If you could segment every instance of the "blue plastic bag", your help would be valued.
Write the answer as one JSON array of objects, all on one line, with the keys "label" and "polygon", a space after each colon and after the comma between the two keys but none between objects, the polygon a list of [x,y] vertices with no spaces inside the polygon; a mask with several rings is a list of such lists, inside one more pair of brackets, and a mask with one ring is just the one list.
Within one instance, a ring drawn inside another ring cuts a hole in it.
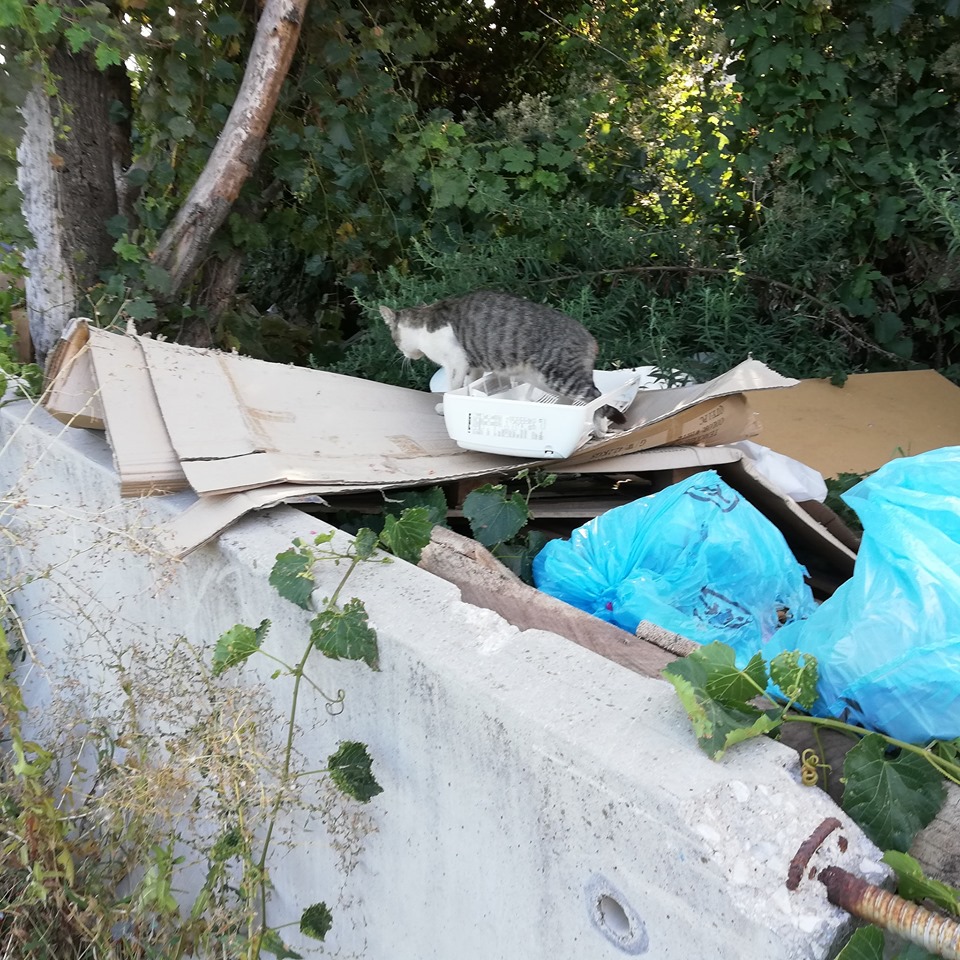
[{"label": "blue plastic bag", "polygon": [[740,667],[769,641],[784,622],[811,614],[814,608],[813,596],[804,581],[805,570],[795,560],[779,530],[721,479],[715,471],[705,471],[657,493],[609,511],[572,532],[569,541],[551,540],[533,560],[533,573],[537,588],[633,633],[642,619],[703,644],[720,639],[734,648]]},{"label": "blue plastic bag", "polygon": [[960,447],[951,447],[892,461],[848,491],[843,498],[857,513],[865,530],[852,577],[805,622],[785,627],[764,652],[765,657],[794,648],[817,656],[819,668],[818,699],[812,711],[817,715],[837,717],[911,743],[960,737]]}]

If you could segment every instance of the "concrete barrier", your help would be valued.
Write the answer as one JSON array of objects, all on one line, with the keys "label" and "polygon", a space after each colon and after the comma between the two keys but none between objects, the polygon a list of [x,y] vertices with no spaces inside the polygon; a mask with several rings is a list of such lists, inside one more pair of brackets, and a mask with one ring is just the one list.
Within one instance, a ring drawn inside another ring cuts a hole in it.
[{"label": "concrete barrier", "polygon": [[[828,957],[850,924],[814,880],[790,894],[784,886],[791,857],[826,816],[839,817],[847,848],[843,858],[876,880],[878,852],[824,793],[800,785],[795,753],[769,740],[750,741],[715,764],[700,751],[672,686],[637,674],[551,633],[514,628],[492,612],[461,602],[457,588],[403,561],[360,567],[345,595],[362,597],[379,638],[380,671],[317,656],[312,672],[320,687],[347,691],[344,713],[330,717],[319,694],[306,687],[299,743],[306,768],[322,767],[341,739],[366,742],[384,792],[365,805],[318,795],[308,803],[326,810],[328,825],[295,809],[271,860],[270,925],[296,921],[306,905],[323,899],[335,919],[324,946],[284,930],[288,944],[308,955],[408,960],[587,960],[643,955],[663,960],[781,960]],[[62,711],[103,714],[118,703],[118,682],[140,668],[162,699],[186,695],[197,678],[188,658],[171,655],[185,639],[207,657],[219,634],[237,623],[273,622],[266,647],[292,662],[303,650],[309,616],[278,596],[267,580],[276,553],[326,525],[286,506],[244,519],[214,543],[176,563],[150,550],[150,531],[191,503],[192,494],[121,502],[104,435],[65,428],[40,410],[18,402],[0,410],[0,486],[10,544],[1,573],[36,658],[28,673],[28,693],[47,706],[54,734],[68,735]],[[269,678],[277,665],[255,656],[236,671],[264,723],[273,723],[289,702],[290,680]],[[343,571],[326,562],[317,568],[319,594],[329,596]],[[817,856],[838,857],[836,832]]]}]

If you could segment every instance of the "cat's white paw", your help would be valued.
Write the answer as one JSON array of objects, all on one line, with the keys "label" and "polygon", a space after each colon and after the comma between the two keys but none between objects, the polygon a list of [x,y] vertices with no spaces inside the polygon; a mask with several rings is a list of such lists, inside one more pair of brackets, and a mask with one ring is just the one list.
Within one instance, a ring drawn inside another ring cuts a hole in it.
[{"label": "cat's white paw", "polygon": [[442,416],[444,411],[443,404],[442,402],[435,404],[435,411],[437,414]]}]

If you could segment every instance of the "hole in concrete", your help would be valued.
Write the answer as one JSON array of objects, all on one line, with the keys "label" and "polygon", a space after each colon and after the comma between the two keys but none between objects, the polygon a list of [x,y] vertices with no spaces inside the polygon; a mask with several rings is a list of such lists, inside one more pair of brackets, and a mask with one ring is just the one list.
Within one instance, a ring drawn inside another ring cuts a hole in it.
[{"label": "hole in concrete", "polygon": [[585,887],[590,918],[594,926],[606,939],[623,953],[629,955],[638,955],[648,952],[649,940],[645,925],[636,911],[621,892],[601,875],[595,874],[588,882]]},{"label": "hole in concrete", "polygon": [[597,905],[601,918],[601,922],[605,925],[617,936],[621,938],[629,937],[630,931],[630,922],[628,916],[618,901],[608,895],[604,895],[599,898]]}]

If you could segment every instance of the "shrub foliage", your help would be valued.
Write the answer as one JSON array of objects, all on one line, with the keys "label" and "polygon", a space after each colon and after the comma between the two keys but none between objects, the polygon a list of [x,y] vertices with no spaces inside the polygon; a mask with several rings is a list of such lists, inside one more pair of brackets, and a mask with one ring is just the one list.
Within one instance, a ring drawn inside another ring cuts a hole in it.
[{"label": "shrub foliage", "polygon": [[[210,252],[210,264],[234,258],[241,264],[228,309],[216,304],[217,342],[253,354],[419,385],[428,370],[405,370],[377,324],[375,305],[382,300],[411,303],[487,284],[553,303],[582,318],[600,338],[605,363],[661,362],[702,373],[751,355],[793,374],[815,376],[925,364],[958,375],[957,89],[960,78],[960,4],[955,0],[823,0],[581,4],[573,0],[450,4],[418,0],[396,3],[312,3],[262,158]],[[235,0],[148,0],[76,6],[61,0],[0,0],[0,112],[17,131],[16,108],[37,76],[51,94],[63,138],[71,136],[69,111],[58,108],[50,52],[59,47],[127,77],[112,110],[129,134],[126,203],[110,223],[117,257],[82,305],[104,323],[132,318],[174,337],[211,308],[202,271],[187,297],[170,304],[150,253],[205,163],[239,86],[255,25],[256,6]],[[13,135],[0,139],[0,240],[29,243],[13,200]]]}]

